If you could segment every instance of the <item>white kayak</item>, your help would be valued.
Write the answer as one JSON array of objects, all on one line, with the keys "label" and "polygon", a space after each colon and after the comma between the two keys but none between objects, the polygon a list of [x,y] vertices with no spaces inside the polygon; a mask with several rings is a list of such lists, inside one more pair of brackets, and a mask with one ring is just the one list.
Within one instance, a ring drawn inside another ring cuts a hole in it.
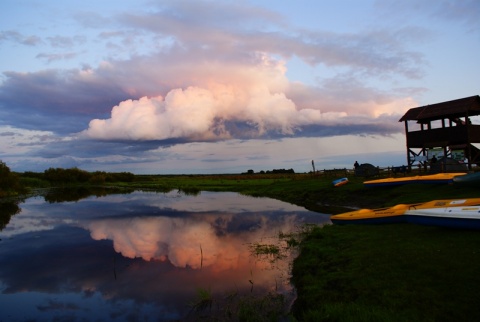
[{"label": "white kayak", "polygon": [[472,229],[480,229],[480,206],[457,206],[455,207],[423,208],[424,209],[410,209],[405,212],[404,215],[407,222],[416,224],[440,226],[453,228]]}]

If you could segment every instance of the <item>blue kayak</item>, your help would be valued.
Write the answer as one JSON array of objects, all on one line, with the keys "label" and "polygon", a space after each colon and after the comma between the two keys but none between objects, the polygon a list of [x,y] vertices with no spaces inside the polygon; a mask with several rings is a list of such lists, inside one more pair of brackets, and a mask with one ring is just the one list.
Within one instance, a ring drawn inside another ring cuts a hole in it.
[{"label": "blue kayak", "polygon": [[333,181],[332,182],[333,186],[336,187],[341,186],[347,183],[348,183],[348,178],[344,177],[345,178],[340,178]]}]

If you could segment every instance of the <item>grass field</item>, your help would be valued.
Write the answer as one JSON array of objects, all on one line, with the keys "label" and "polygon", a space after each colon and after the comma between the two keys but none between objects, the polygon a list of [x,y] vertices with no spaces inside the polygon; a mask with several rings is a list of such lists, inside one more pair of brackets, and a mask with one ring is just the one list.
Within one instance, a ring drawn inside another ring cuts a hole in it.
[{"label": "grass field", "polygon": [[187,176],[136,176],[135,182],[123,183],[127,187],[132,188],[165,191],[172,189],[177,189],[188,192],[211,191],[231,191],[253,196],[270,197],[302,206],[310,210],[325,213],[336,213],[345,211],[347,207],[370,208],[377,208],[395,205],[399,203],[412,203],[428,201],[435,199],[466,198],[479,197],[480,188],[441,184],[413,184],[395,187],[365,188],[363,184],[364,178],[360,177],[351,177],[348,184],[340,187],[333,187],[332,182],[336,177],[314,176],[310,174],[287,174],[283,175],[273,174],[271,175],[231,175],[201,176],[197,175]]},{"label": "grass field", "polygon": [[480,321],[480,233],[476,231],[464,231],[433,227],[426,227],[407,224],[390,225],[366,226],[357,225],[343,226],[327,226],[321,229],[314,229],[302,243],[300,256],[295,260],[293,268],[293,281],[299,293],[292,312],[297,319],[304,321]]}]

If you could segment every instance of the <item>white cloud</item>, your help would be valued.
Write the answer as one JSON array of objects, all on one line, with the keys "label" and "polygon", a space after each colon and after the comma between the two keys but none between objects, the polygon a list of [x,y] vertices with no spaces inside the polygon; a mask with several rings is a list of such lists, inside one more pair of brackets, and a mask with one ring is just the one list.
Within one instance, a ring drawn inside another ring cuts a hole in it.
[{"label": "white cloud", "polygon": [[[322,103],[322,95],[310,96],[318,102],[311,101],[304,107],[299,106],[285,94],[289,92],[294,96],[299,87],[296,83],[292,88],[285,75],[286,71],[284,62],[258,54],[255,63],[234,64],[217,62],[192,67],[191,73],[173,76],[173,68],[166,68],[165,73],[177,79],[176,83],[190,84],[184,87],[171,89],[164,96],[143,97],[137,100],[126,100],[112,108],[110,119],[94,119],[89,124],[89,128],[81,133],[86,137],[95,139],[160,140],[181,138],[190,141],[219,140],[234,138],[257,138],[270,133],[277,135],[293,135],[304,126],[346,124],[366,124],[385,123],[380,118],[393,115],[393,119],[400,117],[408,107],[415,106],[411,98],[400,99],[367,97],[359,101],[349,98],[346,105],[329,107],[331,98],[326,98],[326,104]],[[238,125],[242,127],[242,131],[237,130]]]}]

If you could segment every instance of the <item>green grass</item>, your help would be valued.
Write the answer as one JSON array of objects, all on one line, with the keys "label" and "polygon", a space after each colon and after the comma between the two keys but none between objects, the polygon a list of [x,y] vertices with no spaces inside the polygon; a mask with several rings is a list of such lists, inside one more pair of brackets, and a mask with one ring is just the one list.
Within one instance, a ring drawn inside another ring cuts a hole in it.
[{"label": "green grass", "polygon": [[215,297],[210,290],[201,288],[197,290],[197,298],[190,304],[191,310],[187,317],[186,321],[233,321],[256,322],[276,322],[288,315],[285,311],[285,299],[283,295],[270,293],[263,296],[253,295],[252,294],[240,295],[236,292]]},{"label": "green grass", "polygon": [[190,304],[190,306],[193,312],[198,313],[207,310],[211,310],[212,308],[213,303],[214,299],[212,293],[209,289],[200,288],[198,289],[197,290],[197,297],[195,301]]},{"label": "green grass", "polygon": [[24,177],[20,177],[20,181],[21,185],[31,188],[46,188],[50,187],[50,183],[48,181],[36,178]]},{"label": "green grass", "polygon": [[250,245],[250,248],[253,253],[258,256],[261,255],[265,255],[280,256],[280,249],[279,245],[254,243],[255,244]]},{"label": "green grass", "polygon": [[399,203],[412,203],[428,201],[435,199],[466,198],[479,196],[480,188],[441,184],[412,184],[394,187],[370,188],[365,188],[363,184],[365,178],[359,177],[349,177],[349,183],[340,187],[332,187],[332,181],[335,177],[314,176],[310,174],[279,174],[263,175],[258,174],[254,175],[218,175],[148,176],[136,176],[135,182],[123,183],[114,183],[114,185],[140,189],[147,189],[159,191],[167,191],[175,189],[194,194],[203,191],[230,191],[257,197],[270,197],[301,206],[314,211],[333,214],[345,211],[345,207],[378,208],[395,205]]},{"label": "green grass", "polygon": [[300,256],[295,260],[293,267],[293,281],[298,291],[298,298],[294,305],[292,312],[298,320],[305,321],[478,321],[480,317],[480,273],[480,236],[478,232],[401,224],[370,226],[365,225],[329,226],[314,229],[302,243]]}]

